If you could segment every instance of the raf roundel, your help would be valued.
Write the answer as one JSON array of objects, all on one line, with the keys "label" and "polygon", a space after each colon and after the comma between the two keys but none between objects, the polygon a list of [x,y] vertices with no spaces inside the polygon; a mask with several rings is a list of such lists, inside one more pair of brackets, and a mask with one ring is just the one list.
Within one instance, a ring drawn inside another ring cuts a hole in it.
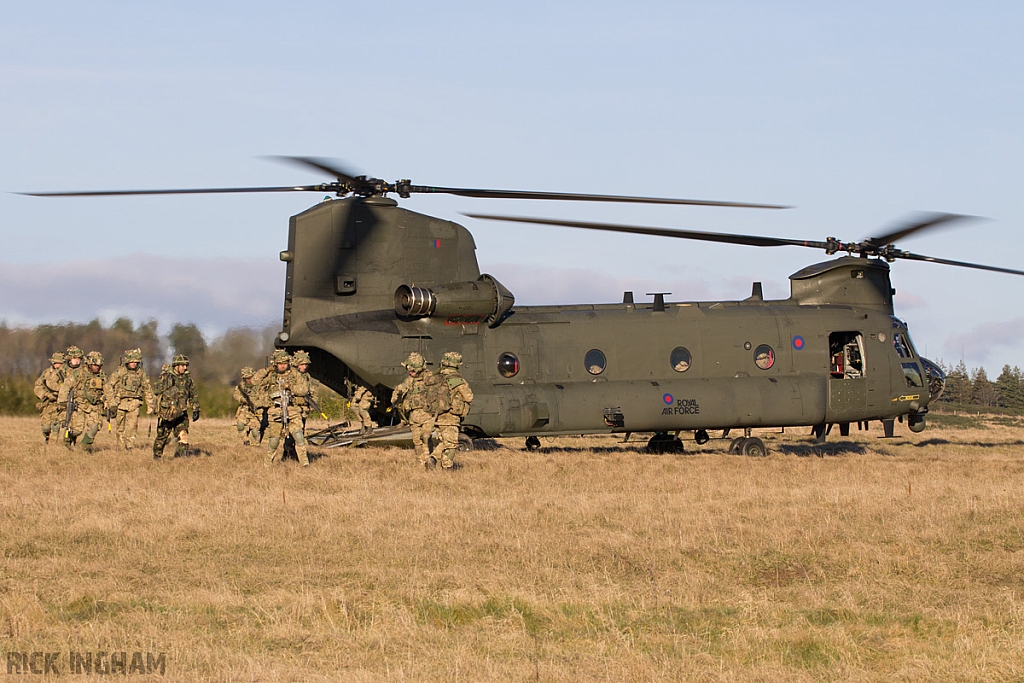
[{"label": "raf roundel", "polygon": [[797,335],[793,337],[792,344],[793,348],[797,350],[801,350],[805,347],[805,342],[802,336]]},{"label": "raf roundel", "polygon": [[671,394],[667,393],[663,395],[663,402],[669,405],[673,404],[674,400],[673,396]]}]

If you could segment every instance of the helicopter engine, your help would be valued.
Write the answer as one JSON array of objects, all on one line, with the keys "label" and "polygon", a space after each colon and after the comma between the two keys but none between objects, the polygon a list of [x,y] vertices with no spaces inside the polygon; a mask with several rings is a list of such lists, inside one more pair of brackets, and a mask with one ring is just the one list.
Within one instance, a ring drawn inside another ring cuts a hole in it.
[{"label": "helicopter engine", "polygon": [[515,301],[514,296],[492,276],[483,274],[475,281],[449,283],[430,288],[402,284],[395,292],[395,312],[403,318],[441,317],[449,325],[486,323],[491,327],[496,327],[509,313]]}]

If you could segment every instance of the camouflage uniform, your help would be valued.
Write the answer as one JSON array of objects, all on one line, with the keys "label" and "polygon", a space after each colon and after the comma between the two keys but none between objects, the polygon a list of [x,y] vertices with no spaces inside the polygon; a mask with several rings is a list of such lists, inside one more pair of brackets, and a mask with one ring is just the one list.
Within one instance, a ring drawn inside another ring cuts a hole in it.
[{"label": "camouflage uniform", "polygon": [[233,399],[239,404],[236,413],[236,426],[243,444],[247,446],[258,444],[261,439],[261,421],[256,412],[257,408],[253,396],[254,386],[252,382],[255,371],[250,367],[244,367],[241,371],[241,381],[235,388],[233,392]]},{"label": "camouflage uniform", "polygon": [[65,357],[61,352],[54,352],[50,359],[50,366],[44,370],[34,384],[34,394],[40,401],[35,405],[41,416],[41,426],[45,441],[49,443],[51,434],[59,435],[62,416],[58,410],[58,393],[65,377],[64,370]]},{"label": "camouflage uniform", "polygon": [[457,352],[448,352],[443,357],[439,373],[445,382],[450,398],[450,408],[438,414],[436,421],[440,442],[435,448],[433,455],[441,464],[445,470],[454,467],[454,457],[458,449],[460,427],[462,420],[469,412],[471,403],[474,399],[473,393],[468,383],[458,370],[462,363],[462,355]]},{"label": "camouflage uniform", "polygon": [[69,449],[81,435],[83,451],[89,452],[101,425],[105,400],[104,390],[107,382],[106,374],[102,371],[103,359],[101,353],[93,351],[85,357],[84,366],[77,367],[68,372],[58,394],[58,403],[66,410],[69,400],[74,404],[70,422],[65,432],[65,444]]},{"label": "camouflage uniform", "polygon": [[192,422],[200,418],[200,410],[196,387],[188,371],[189,360],[186,356],[179,354],[174,357],[169,369],[164,365],[164,370],[154,384],[154,392],[158,400],[158,413],[157,432],[153,447],[153,459],[160,459],[168,441],[177,441],[174,457],[187,455],[189,442],[188,436],[190,412]]},{"label": "camouflage uniform", "polygon": [[[296,398],[308,396],[310,391],[308,375],[301,373],[291,366],[288,353],[283,350],[276,350],[270,358],[274,367],[273,371],[267,374],[261,385],[272,401],[268,414],[268,423],[267,434],[269,438],[264,466],[269,467],[278,458],[282,440],[290,434],[294,441],[298,458],[303,467],[309,467],[306,443],[303,432],[303,416],[301,407],[296,404]],[[286,426],[284,416],[286,407],[288,413]]]},{"label": "camouflage uniform", "polygon": [[419,353],[413,352],[402,365],[408,370],[409,376],[394,389],[391,399],[392,405],[396,406],[403,421],[410,426],[415,450],[421,464],[429,468],[437,463],[430,455],[429,442],[435,423],[435,413],[428,397],[427,382],[434,376],[425,366],[425,361]]},{"label": "camouflage uniform", "polygon": [[138,429],[139,410],[144,400],[147,407],[147,413],[152,414],[157,406],[149,378],[142,368],[142,356],[141,349],[131,349],[124,352],[124,364],[118,367],[110,376],[107,387],[107,410],[116,411],[116,435],[118,445],[128,450],[134,447]]},{"label": "camouflage uniform", "polygon": [[268,424],[268,410],[271,404],[269,394],[265,388],[268,376],[274,372],[274,366],[268,364],[268,366],[255,371],[252,378],[252,388],[248,394],[253,402],[255,419],[259,423],[258,433],[259,437],[253,445],[259,445],[264,437]]},{"label": "camouflage uniform", "polygon": [[362,385],[357,385],[354,391],[350,402],[353,410],[361,422],[361,427],[363,431],[368,431],[377,427],[379,425],[370,417],[369,410],[375,403],[375,397],[372,391],[368,388]]},{"label": "camouflage uniform", "polygon": [[301,415],[303,428],[305,431],[305,425],[309,414],[314,408],[314,404],[318,406],[319,404],[316,394],[316,388],[317,382],[307,374],[311,360],[308,352],[300,350],[294,353],[291,359],[291,364],[295,371],[306,378],[309,388],[305,395],[295,395],[293,403],[298,409]]}]

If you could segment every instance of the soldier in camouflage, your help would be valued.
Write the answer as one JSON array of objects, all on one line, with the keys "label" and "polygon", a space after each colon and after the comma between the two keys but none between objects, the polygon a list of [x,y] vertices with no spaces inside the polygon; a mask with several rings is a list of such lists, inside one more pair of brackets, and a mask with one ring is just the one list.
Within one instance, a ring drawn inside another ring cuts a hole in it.
[{"label": "soldier in camouflage", "polygon": [[403,422],[410,426],[416,454],[421,464],[428,470],[436,465],[436,460],[430,456],[429,440],[434,428],[435,420],[435,411],[428,394],[427,382],[433,378],[433,374],[426,367],[425,361],[421,354],[413,351],[402,365],[407,369],[409,376],[394,389],[390,402],[396,407]]},{"label": "soldier in camouflage", "polygon": [[94,441],[102,423],[105,398],[106,374],[102,371],[103,359],[101,353],[93,351],[85,356],[84,365],[75,368],[67,374],[58,393],[59,409],[66,411],[69,401],[73,403],[70,422],[65,431],[65,446],[69,448],[77,443],[78,437],[82,437],[82,447],[85,452],[91,452]]},{"label": "soldier in camouflage", "polygon": [[351,407],[361,422],[361,431],[365,433],[379,426],[371,417],[368,410],[374,405],[376,398],[373,393],[368,387],[361,385],[355,385],[350,402]]},{"label": "soldier in camouflage", "polygon": [[267,374],[262,385],[272,402],[268,412],[268,445],[264,466],[269,467],[276,461],[282,448],[282,441],[290,434],[295,443],[296,453],[303,468],[309,466],[307,447],[304,436],[302,408],[296,403],[296,399],[306,400],[310,395],[309,377],[291,366],[289,355],[286,351],[279,349],[272,354],[271,359],[273,371]]},{"label": "soldier in camouflage", "polygon": [[308,369],[311,363],[309,353],[303,350],[298,350],[292,355],[291,364],[298,373],[306,377],[309,386],[309,390],[307,396],[296,396],[295,400],[295,404],[299,409],[302,419],[303,430],[305,431],[306,419],[315,406],[319,407],[319,402],[317,396],[317,381],[308,375]]},{"label": "soldier in camouflage", "polygon": [[157,399],[158,413],[157,432],[153,447],[153,459],[162,459],[164,448],[171,439],[177,442],[174,457],[187,456],[189,443],[188,432],[191,412],[191,421],[197,421],[200,417],[200,409],[196,387],[189,373],[189,359],[182,354],[174,355],[169,369],[164,365],[165,370],[156,381],[153,388]]},{"label": "soldier in camouflage", "polygon": [[247,446],[259,444],[261,438],[260,432],[261,430],[260,419],[257,414],[257,408],[253,396],[254,388],[253,383],[254,369],[248,366],[241,369],[241,381],[235,388],[233,392],[233,399],[239,404],[236,413],[236,426],[243,444]]},{"label": "soldier in camouflage", "polygon": [[125,350],[123,358],[124,362],[110,376],[106,390],[107,410],[115,413],[117,444],[128,451],[134,447],[137,435],[139,414],[139,410],[144,400],[147,407],[147,414],[154,414],[156,402],[149,379],[142,367],[142,357],[141,348]]},{"label": "soldier in camouflage", "polygon": [[448,470],[454,467],[454,458],[458,448],[460,427],[463,419],[469,412],[471,404],[474,399],[473,393],[468,383],[458,370],[462,363],[462,355],[457,352],[446,352],[442,359],[439,374],[445,383],[445,388],[449,393],[448,409],[440,412],[436,419],[440,442],[435,448],[433,457],[441,463],[443,469]]},{"label": "soldier in camouflage", "polygon": [[44,437],[45,443],[49,444],[51,433],[55,436],[59,434],[62,416],[58,410],[58,394],[65,377],[64,372],[65,357],[61,352],[54,352],[50,359],[50,366],[44,370],[34,384],[34,394],[40,401],[35,405],[41,416],[41,426]]}]

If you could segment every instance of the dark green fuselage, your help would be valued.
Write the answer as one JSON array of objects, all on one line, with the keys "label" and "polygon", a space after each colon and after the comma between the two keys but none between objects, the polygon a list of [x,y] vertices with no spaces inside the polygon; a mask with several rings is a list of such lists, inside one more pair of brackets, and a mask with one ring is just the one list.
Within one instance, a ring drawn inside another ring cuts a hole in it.
[{"label": "dark green fuselage", "polygon": [[[463,427],[473,435],[538,435],[817,425],[892,418],[921,410],[930,402],[922,368],[903,324],[893,316],[888,264],[880,260],[846,257],[809,267],[791,276],[792,296],[787,300],[765,301],[755,297],[742,301],[511,307],[511,298],[502,303],[500,287],[479,274],[472,235],[458,224],[401,209],[390,199],[375,197],[326,201],[290,219],[284,323],[278,346],[311,351],[313,375],[340,392],[347,377],[372,387],[384,401],[406,374],[400,364],[411,351],[420,351],[434,368],[446,350],[462,352],[463,372],[477,397]],[[436,308],[430,314],[400,315],[396,310],[396,289],[436,291]],[[499,372],[499,359],[507,353],[516,356],[518,371],[510,377]]]}]

